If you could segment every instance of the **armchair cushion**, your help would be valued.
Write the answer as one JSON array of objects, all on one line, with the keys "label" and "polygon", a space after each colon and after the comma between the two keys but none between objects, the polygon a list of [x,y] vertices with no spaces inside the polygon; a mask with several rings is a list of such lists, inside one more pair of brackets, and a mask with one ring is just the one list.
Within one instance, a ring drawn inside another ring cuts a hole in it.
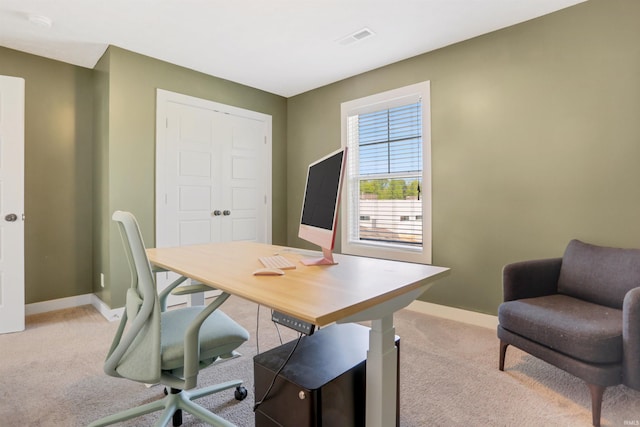
[{"label": "armchair cushion", "polygon": [[498,315],[501,327],[569,356],[590,363],[604,364],[611,363],[620,363],[622,359],[622,310],[595,304],[565,295],[555,295],[511,301],[501,304]]},{"label": "armchair cushion", "polygon": [[563,257],[558,284],[558,292],[590,302],[622,310],[623,301],[626,293],[633,288],[640,286],[640,249],[625,249],[605,247],[592,245],[576,240],[572,240],[567,247]]}]

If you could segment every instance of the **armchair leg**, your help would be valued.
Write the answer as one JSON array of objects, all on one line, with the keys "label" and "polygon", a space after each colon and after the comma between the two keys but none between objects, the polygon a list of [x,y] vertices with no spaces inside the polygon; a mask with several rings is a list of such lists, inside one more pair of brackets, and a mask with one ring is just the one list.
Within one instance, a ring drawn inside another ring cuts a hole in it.
[{"label": "armchair leg", "polygon": [[603,395],[606,387],[594,384],[586,383],[590,391],[592,404],[592,423],[594,427],[600,427],[601,410]]},{"label": "armchair leg", "polygon": [[499,369],[500,371],[504,371],[504,365],[506,353],[507,348],[509,344],[501,340],[500,341],[500,348],[499,365]]}]

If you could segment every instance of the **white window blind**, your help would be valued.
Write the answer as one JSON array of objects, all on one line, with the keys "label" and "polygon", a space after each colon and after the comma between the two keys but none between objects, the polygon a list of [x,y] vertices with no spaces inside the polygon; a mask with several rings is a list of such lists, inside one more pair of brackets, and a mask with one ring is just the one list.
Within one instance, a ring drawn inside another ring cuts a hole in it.
[{"label": "white window blind", "polygon": [[[430,240],[425,243],[425,235],[430,236],[430,221],[425,221],[425,207],[430,208],[430,199],[425,206],[425,194],[430,198],[430,191],[424,192],[425,167],[425,155],[424,120],[425,115],[423,97],[413,94],[409,96],[396,97],[387,102],[377,102],[343,112],[346,138],[346,144],[349,148],[346,187],[346,201],[343,205],[343,252],[377,256],[383,255],[353,251],[354,247],[369,247],[396,252],[424,252],[424,247],[428,248],[426,255],[417,260],[430,262]],[[383,257],[406,259],[392,255]]]}]

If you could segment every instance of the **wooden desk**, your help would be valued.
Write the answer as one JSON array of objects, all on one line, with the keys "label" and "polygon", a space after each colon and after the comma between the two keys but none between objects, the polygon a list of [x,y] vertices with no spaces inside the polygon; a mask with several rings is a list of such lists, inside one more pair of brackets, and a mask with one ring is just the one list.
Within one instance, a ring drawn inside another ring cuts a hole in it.
[{"label": "wooden desk", "polygon": [[285,276],[253,276],[253,271],[261,266],[258,257],[279,254],[296,261],[306,256],[295,249],[251,242],[231,242],[168,248],[147,249],[147,253],[151,263],[232,294],[323,327],[334,322],[342,323],[372,320],[367,357],[367,384],[366,425],[379,427],[395,425],[396,370],[397,354],[393,321],[393,313],[409,304],[431,286],[436,279],[448,273],[448,268],[335,254],[334,258],[339,264],[330,266],[305,266],[299,263],[295,270],[287,270]]}]

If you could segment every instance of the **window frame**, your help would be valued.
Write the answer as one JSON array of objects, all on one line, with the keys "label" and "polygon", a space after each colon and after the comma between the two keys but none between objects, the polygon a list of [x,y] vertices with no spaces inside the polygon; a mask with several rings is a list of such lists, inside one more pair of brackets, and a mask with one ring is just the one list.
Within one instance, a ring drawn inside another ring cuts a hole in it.
[{"label": "window frame", "polygon": [[[350,214],[353,201],[349,193],[351,176],[349,176],[351,157],[356,150],[349,150],[347,158],[347,169],[341,197],[341,252],[347,254],[426,264],[432,264],[432,220],[431,156],[430,81],[419,83],[341,103],[341,141],[342,147],[348,146],[349,117],[422,101],[422,183],[421,187],[422,209],[422,246],[418,248],[388,242],[366,241],[351,241],[349,227],[351,223]],[[358,216],[358,211],[353,214]]]}]

